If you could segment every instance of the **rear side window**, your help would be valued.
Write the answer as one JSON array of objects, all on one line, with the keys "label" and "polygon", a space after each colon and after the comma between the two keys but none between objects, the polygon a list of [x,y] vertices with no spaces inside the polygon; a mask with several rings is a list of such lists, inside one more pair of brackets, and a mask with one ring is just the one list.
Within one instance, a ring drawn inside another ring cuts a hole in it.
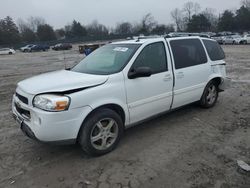
[{"label": "rear side window", "polygon": [[207,40],[203,40],[203,42],[205,46],[209,56],[212,61],[222,60],[225,59],[225,55],[223,50],[219,44],[215,41]]},{"label": "rear side window", "polygon": [[151,68],[153,74],[154,74],[167,71],[167,61],[165,47],[163,43],[162,42],[158,42],[156,43],[150,44],[145,47],[138,56],[133,65],[132,68],[144,67],[148,67]]},{"label": "rear side window", "polygon": [[207,61],[207,57],[205,51],[201,42],[199,39],[182,39],[180,40],[176,40],[170,41],[170,43],[172,50],[175,64],[175,68],[178,69],[194,66],[206,63]]}]

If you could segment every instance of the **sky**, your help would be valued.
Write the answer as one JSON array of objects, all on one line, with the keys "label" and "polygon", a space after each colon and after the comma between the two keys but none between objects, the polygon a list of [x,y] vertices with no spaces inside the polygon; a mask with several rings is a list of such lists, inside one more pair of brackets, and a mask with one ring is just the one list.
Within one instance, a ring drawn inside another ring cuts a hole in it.
[{"label": "sky", "polygon": [[[145,14],[151,13],[159,24],[168,24],[173,22],[170,15],[171,11],[176,8],[182,8],[184,3],[185,3],[189,0],[87,0],[16,0],[0,0],[0,19],[10,15],[15,20],[21,18],[24,20],[31,16],[44,18],[48,24],[52,25],[55,29],[63,27],[67,24],[71,23],[74,19],[80,22],[84,25],[90,24],[94,20],[99,20],[97,21],[109,27],[113,27],[118,23],[128,21],[132,23],[140,21]],[[199,0],[193,1],[199,3],[204,10],[207,7],[215,9],[215,13],[218,14],[226,9],[234,10],[240,7],[241,0]]]}]

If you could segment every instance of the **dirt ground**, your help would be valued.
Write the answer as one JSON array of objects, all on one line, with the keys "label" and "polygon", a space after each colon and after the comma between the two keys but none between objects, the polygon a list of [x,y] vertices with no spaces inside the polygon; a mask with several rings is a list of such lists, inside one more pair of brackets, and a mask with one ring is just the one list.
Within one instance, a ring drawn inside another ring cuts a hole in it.
[{"label": "dirt ground", "polygon": [[78,54],[76,46],[72,51],[62,52],[56,52],[18,53],[12,56],[0,56],[0,187],[16,187],[20,188],[35,187],[74,187],[92,187],[103,188],[110,187],[119,188],[124,187],[135,188],[139,187],[146,188],[173,188],[184,188],[188,187],[197,188],[250,188],[250,174],[239,169],[235,160],[240,159],[250,163],[250,46],[224,46],[227,57],[227,68],[228,74],[233,80],[231,88],[225,92],[221,93],[217,104],[214,108],[206,110],[194,105],[190,105],[181,109],[127,130],[117,149],[109,154],[101,157],[93,158],[87,156],[81,151],[79,146],[54,146],[38,143],[24,136],[13,119],[11,113],[11,100],[17,82],[31,76],[53,70],[63,69],[65,65],[64,60],[69,67],[84,57]]}]

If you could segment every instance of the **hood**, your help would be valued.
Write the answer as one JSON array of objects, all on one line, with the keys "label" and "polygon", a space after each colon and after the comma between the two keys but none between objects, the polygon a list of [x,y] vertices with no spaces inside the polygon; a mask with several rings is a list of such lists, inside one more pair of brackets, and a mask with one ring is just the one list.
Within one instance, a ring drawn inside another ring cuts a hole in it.
[{"label": "hood", "polygon": [[81,73],[70,71],[65,70],[61,70],[59,71],[51,72],[32,77],[22,81],[18,83],[18,87],[25,92],[26,92],[30,94],[36,94],[52,92],[66,92],[70,90],[85,89],[83,88],[92,87],[105,83],[108,79],[108,75],[94,75]]}]

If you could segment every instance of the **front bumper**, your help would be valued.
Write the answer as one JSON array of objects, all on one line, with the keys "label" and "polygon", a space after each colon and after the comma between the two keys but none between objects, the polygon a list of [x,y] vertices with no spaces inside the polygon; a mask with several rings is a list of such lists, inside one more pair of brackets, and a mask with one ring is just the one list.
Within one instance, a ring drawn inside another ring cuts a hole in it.
[{"label": "front bumper", "polygon": [[66,111],[60,112],[49,112],[45,111],[26,105],[19,101],[18,101],[20,108],[30,111],[30,118],[25,117],[17,111],[15,103],[16,101],[15,95],[13,96],[12,109],[13,115],[16,120],[20,126],[21,130],[30,138],[44,142],[57,142],[69,140],[76,140],[78,133],[83,121],[86,117],[91,111],[91,108],[88,106],[83,107],[74,109],[70,109]]}]

